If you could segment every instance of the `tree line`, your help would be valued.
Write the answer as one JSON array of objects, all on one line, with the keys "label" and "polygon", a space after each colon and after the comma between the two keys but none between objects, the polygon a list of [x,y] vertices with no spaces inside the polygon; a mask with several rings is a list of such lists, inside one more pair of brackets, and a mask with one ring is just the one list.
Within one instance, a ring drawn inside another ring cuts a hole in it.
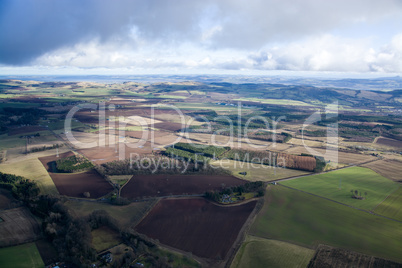
[{"label": "tree line", "polygon": [[218,190],[205,192],[204,197],[210,200],[217,202],[221,202],[223,195],[230,195],[234,193],[236,193],[240,195],[244,193],[250,193],[254,192],[256,193],[255,197],[260,197],[265,195],[265,184],[261,181],[258,181],[254,182],[248,182],[242,185],[230,187],[227,187],[219,191]]}]

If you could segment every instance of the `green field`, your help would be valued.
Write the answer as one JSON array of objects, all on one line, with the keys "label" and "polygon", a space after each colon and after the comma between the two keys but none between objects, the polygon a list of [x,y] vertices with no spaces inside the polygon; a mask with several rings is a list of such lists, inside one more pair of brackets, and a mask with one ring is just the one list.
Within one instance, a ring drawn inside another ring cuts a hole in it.
[{"label": "green field", "polygon": [[[243,162],[239,161],[225,159],[211,162],[209,163],[214,166],[219,166],[230,171],[233,176],[250,181],[272,181],[280,179],[309,174],[309,172],[292,169],[280,168],[275,168],[271,166],[259,164]],[[240,174],[240,172],[244,172],[248,173],[245,176]]]},{"label": "green field", "polygon": [[344,248],[367,254],[385,258],[401,262],[402,258],[400,251],[402,247],[402,224],[394,221],[390,220],[318,197],[278,185],[268,187],[265,197],[265,203],[259,214],[251,227],[250,234],[260,237],[285,241],[308,247],[314,247],[320,244],[327,244],[332,246]]},{"label": "green field", "polygon": [[99,252],[110,248],[117,245],[121,242],[119,234],[115,231],[105,226],[103,226],[97,229],[96,229],[91,232],[92,238],[92,244],[96,251]]},{"label": "green field", "polygon": [[399,187],[399,188],[384,200],[374,211],[375,212],[381,215],[401,221],[402,221],[402,187]]},{"label": "green field", "polygon": [[8,134],[2,134],[4,135],[0,135],[0,139],[1,141],[0,146],[0,150],[2,150],[17,147],[25,146],[26,142],[26,140],[21,138],[18,137],[20,136],[8,136]]},{"label": "green field", "polygon": [[253,267],[254,268],[262,267],[260,268],[269,267],[285,267],[289,268],[294,267],[306,267],[313,256],[315,251],[311,249],[280,241],[267,239],[251,236],[247,236],[245,241],[239,250],[230,268]]},{"label": "green field", "polygon": [[[308,192],[346,204],[359,208],[369,210],[373,209],[389,195],[399,187],[398,183],[392,181],[382,176],[367,168],[357,167],[351,167],[322,174],[299,178],[297,179],[281,182],[281,184]],[[361,200],[352,198],[351,190],[358,190],[365,199]],[[363,194],[367,192],[367,196]],[[341,188],[338,187],[341,183]]]},{"label": "green field", "polygon": [[42,260],[38,250],[34,242],[22,245],[4,248],[0,248],[0,267],[5,268],[16,268],[14,267],[25,268],[23,267],[32,268],[39,267],[43,268],[44,264]]},{"label": "green field", "polygon": [[83,217],[88,215],[96,210],[104,210],[109,213],[109,215],[118,221],[122,227],[129,227],[137,223],[144,215],[153,204],[153,201],[141,202],[134,202],[128,205],[124,206],[117,206],[106,203],[94,202],[85,202],[73,200],[68,200],[65,204],[68,208],[73,210],[75,216],[79,217]]}]

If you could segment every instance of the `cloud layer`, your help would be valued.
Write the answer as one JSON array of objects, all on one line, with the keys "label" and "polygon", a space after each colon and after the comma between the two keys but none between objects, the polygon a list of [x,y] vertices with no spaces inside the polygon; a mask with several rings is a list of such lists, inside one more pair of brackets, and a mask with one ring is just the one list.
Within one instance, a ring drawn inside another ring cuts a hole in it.
[{"label": "cloud layer", "polygon": [[[74,0],[39,0],[31,1],[14,0],[0,2],[0,63],[4,66],[30,66],[28,65],[120,68],[124,67],[149,69],[158,68],[213,69],[290,70],[380,72],[402,72],[402,27],[402,2],[397,0],[377,1],[373,0],[333,1],[307,0],[303,1],[253,0],[188,1],[184,0],[115,1],[95,0],[80,1]],[[378,28],[384,21],[393,22],[386,29]],[[357,35],[352,34],[346,30],[353,26]],[[362,36],[362,32],[369,33]]]}]

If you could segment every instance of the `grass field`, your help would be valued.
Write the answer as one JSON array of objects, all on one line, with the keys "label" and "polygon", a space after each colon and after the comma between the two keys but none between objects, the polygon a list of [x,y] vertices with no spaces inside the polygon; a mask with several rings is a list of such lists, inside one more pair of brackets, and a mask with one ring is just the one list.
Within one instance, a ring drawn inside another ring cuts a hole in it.
[{"label": "grass field", "polygon": [[[392,181],[382,176],[367,168],[357,167],[351,167],[322,174],[309,176],[287,181],[281,182],[283,185],[295,188],[327,198],[346,204],[356,207],[368,210],[372,210],[390,194],[399,187],[398,183]],[[358,190],[365,199],[361,200],[352,198],[351,190]],[[363,194],[367,192],[367,197]]]},{"label": "grass field", "polygon": [[170,266],[171,264],[173,268],[177,268],[186,267],[188,268],[193,267],[201,267],[201,265],[193,259],[190,257],[179,253],[166,250],[162,247],[160,247],[155,250],[152,250],[158,253],[162,256],[166,258],[171,261]]},{"label": "grass field", "polygon": [[402,221],[402,187],[399,187],[399,188],[384,200],[374,211],[375,212],[381,215],[383,215],[397,220]]},{"label": "grass field", "polygon": [[26,160],[9,164],[0,164],[0,171],[4,173],[16,174],[17,175],[22,176],[28,179],[34,180],[38,185],[41,191],[41,194],[59,194],[50,176],[40,161],[36,158],[32,158]]},{"label": "grass field", "polygon": [[99,252],[110,248],[114,246],[115,246],[121,242],[119,234],[115,231],[105,226],[103,226],[97,229],[96,229],[91,232],[92,238],[92,244],[96,251]]},{"label": "grass field", "polygon": [[114,175],[112,176],[108,176],[108,177],[113,183],[121,185],[120,186],[120,187],[124,185],[127,181],[131,179],[132,175]]},{"label": "grass field", "polygon": [[[309,174],[309,172],[291,169],[278,168],[274,168],[270,166],[258,164],[242,162],[238,161],[230,160],[219,160],[210,163],[215,166],[220,166],[226,169],[231,171],[233,176],[250,181],[273,181],[279,179],[302,175]],[[248,172],[245,176],[239,174],[239,172]]]},{"label": "grass field", "polygon": [[25,146],[26,140],[24,139],[19,138],[19,136],[8,136],[8,134],[2,134],[4,135],[0,135],[0,139],[1,141],[0,146],[0,150],[2,150],[16,147]]},{"label": "grass field", "polygon": [[45,266],[41,258],[38,250],[34,242],[22,245],[4,248],[0,248],[0,267],[5,268],[12,268],[16,267],[23,268],[25,267],[30,268],[40,267],[41,268]]},{"label": "grass field", "polygon": [[250,234],[260,237],[279,240],[286,241],[309,247],[315,247],[319,244],[327,244],[332,246],[345,248],[370,255],[373,255],[401,262],[402,258],[400,251],[402,247],[402,224],[397,222],[380,217],[342,205],[314,196],[278,185],[268,187],[265,197],[265,203],[259,214],[251,227]]},{"label": "grass field", "polygon": [[303,268],[307,266],[314,254],[314,250],[289,243],[280,241],[267,239],[251,236],[247,236],[245,241],[239,250],[230,268],[253,267],[253,268],[264,267],[298,267]]},{"label": "grass field", "polygon": [[118,221],[122,227],[129,227],[137,223],[144,215],[153,204],[153,201],[143,202],[135,202],[125,206],[115,206],[107,203],[93,202],[85,202],[73,200],[68,200],[65,204],[69,209],[73,210],[75,215],[79,217],[87,216],[95,210],[104,210],[109,213],[109,215]]}]

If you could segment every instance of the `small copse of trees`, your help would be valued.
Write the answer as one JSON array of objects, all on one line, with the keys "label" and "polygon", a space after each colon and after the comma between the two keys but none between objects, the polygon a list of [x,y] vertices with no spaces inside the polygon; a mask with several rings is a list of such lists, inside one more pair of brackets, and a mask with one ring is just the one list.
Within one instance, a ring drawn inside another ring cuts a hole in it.
[{"label": "small copse of trees", "polygon": [[244,193],[255,193],[255,197],[259,197],[264,196],[265,192],[265,184],[261,181],[258,181],[254,182],[248,182],[242,185],[231,187],[227,187],[219,191],[208,191],[203,195],[208,199],[217,202],[222,202],[222,198],[226,195],[227,196],[233,195],[234,193],[238,195],[242,195]]},{"label": "small copse of trees", "polygon": [[367,192],[364,192],[364,196],[363,198],[362,192],[358,190],[353,190],[352,188],[351,192],[352,194],[352,198],[356,199],[363,200],[367,198]]},{"label": "small copse of trees", "polygon": [[69,173],[83,171],[90,169],[92,169],[94,166],[89,160],[83,157],[78,155],[74,155],[69,157],[63,158],[56,161],[56,166],[58,171],[60,172]]},{"label": "small copse of trees", "polygon": [[35,182],[20,176],[15,175],[11,174],[7,174],[0,172],[0,187],[10,190],[15,197],[20,200],[28,203],[39,195],[40,191],[38,187]]}]

